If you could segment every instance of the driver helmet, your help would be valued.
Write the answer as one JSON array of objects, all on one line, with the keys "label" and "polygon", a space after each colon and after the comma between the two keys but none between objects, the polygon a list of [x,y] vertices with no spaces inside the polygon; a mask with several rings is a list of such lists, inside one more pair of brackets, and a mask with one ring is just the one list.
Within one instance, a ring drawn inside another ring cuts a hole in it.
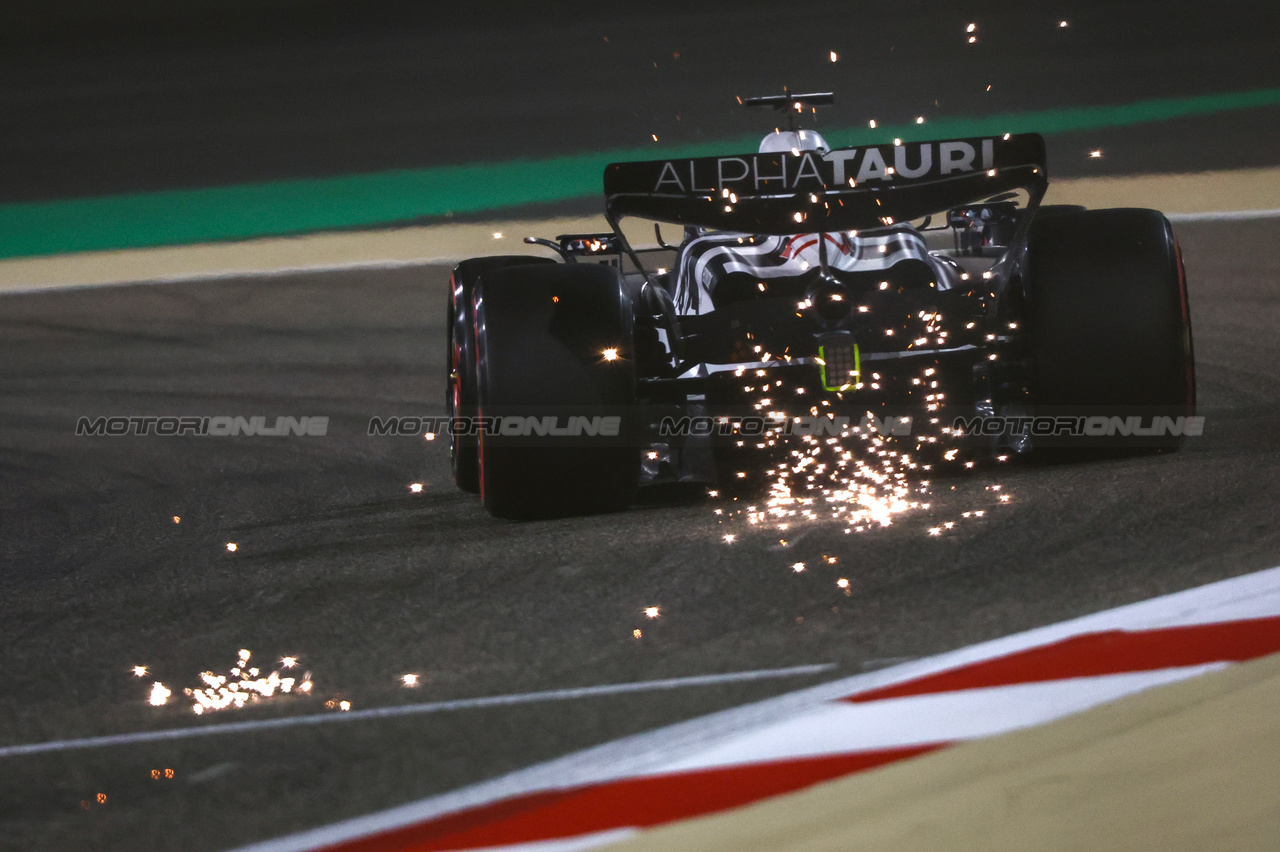
[{"label": "driver helmet", "polygon": [[816,151],[822,153],[828,153],[831,149],[825,139],[818,133],[812,130],[786,131],[776,130],[764,137],[759,146],[759,153],[767,153],[797,151]]}]

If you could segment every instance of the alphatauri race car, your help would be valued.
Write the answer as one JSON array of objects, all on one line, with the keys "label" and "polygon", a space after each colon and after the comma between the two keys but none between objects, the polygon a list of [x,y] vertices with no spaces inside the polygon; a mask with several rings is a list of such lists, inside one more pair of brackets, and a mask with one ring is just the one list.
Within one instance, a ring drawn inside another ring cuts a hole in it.
[{"label": "alphatauri race car", "polygon": [[[499,256],[465,260],[453,270],[449,302],[447,397],[453,478],[498,517],[527,518],[617,510],[628,505],[640,484],[703,481],[718,489],[742,484],[796,441],[841,448],[843,460],[872,445],[881,456],[916,453],[911,469],[975,454],[1006,458],[1033,451],[1081,453],[1171,449],[1196,431],[1194,362],[1183,264],[1170,223],[1159,211],[1043,205],[1048,179],[1043,138],[1027,133],[830,149],[820,134],[791,125],[767,134],[756,153],[610,164],[603,175],[604,214],[612,232],[529,239],[555,256]],[[833,101],[830,93],[788,94],[746,100],[746,104],[797,113]],[[644,246],[620,224],[637,218],[654,224]],[[678,243],[664,240],[661,225],[683,229]]]}]

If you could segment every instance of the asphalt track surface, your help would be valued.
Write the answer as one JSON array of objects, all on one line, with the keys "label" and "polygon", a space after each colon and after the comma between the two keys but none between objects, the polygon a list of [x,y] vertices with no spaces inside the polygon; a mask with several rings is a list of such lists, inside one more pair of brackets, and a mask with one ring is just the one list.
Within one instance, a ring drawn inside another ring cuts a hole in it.
[{"label": "asphalt track surface", "polygon": [[[353,708],[829,662],[846,674],[1279,564],[1280,396],[1276,246],[1280,220],[1179,224],[1188,271],[1205,434],[1176,454],[1057,466],[1026,464],[934,482],[933,508],[856,538],[817,524],[780,549],[775,538],[746,533],[725,545],[710,502],[657,494],[622,515],[521,524],[496,521],[449,483],[445,447],[418,439],[366,436],[370,415],[440,413],[445,268],[427,267],[10,295],[3,298],[0,370],[0,725],[4,745],[307,713],[337,713],[322,703],[349,699]],[[220,849],[440,792],[596,743],[814,682],[799,678],[246,733],[165,743],[0,758],[0,823],[12,848]],[[95,90],[68,65],[26,91],[6,84],[3,97],[46,104],[4,126],[5,200],[445,162],[453,150],[420,106],[429,69],[368,105],[371,116],[414,114],[401,129],[359,123],[352,110],[403,66],[365,62],[383,32],[386,54],[430,62],[406,33],[361,30],[328,66],[297,61],[268,39],[232,50],[216,40],[167,54],[175,65],[112,78],[109,62]],[[564,50],[522,73],[546,95],[462,72],[431,92],[456,93],[484,159],[612,145],[669,113],[705,114],[704,134],[741,133],[743,118],[720,107],[727,92],[842,85],[819,60],[811,77],[751,56],[662,80],[598,81],[623,103],[581,96],[580,54]],[[1035,63],[988,60],[1016,90],[1002,108],[1206,92],[1280,84],[1267,15],[1178,18],[1141,3],[1082,5],[1061,17],[1129,24],[1093,32],[1071,51],[1037,50]],[[1272,111],[1050,140],[1071,173],[1069,152],[1106,145],[1102,168],[1144,172],[1280,162]],[[295,653],[314,675],[315,693],[197,719],[183,702],[147,706],[148,679],[129,675],[139,663],[177,692],[205,669],[226,670],[242,647],[264,661]],[[76,438],[77,417],[111,415],[329,415],[326,438]],[[854,91],[910,115],[920,93],[973,82],[941,47],[933,64]],[[671,17],[624,15],[636,59],[668,50]],[[287,96],[246,70],[275,56],[310,96]],[[93,107],[74,133],[55,107],[69,91]],[[978,507],[990,512],[935,539],[926,528]],[[461,25],[443,31],[476,41],[452,55],[465,62],[489,43]],[[176,83],[204,56],[210,93]],[[339,109],[331,133],[304,120]],[[721,34],[725,15],[690,18]],[[762,29],[730,17],[736,37]],[[173,86],[191,98],[145,97]],[[410,691],[398,679],[412,671],[423,683]],[[809,37],[810,21],[778,26]],[[38,68],[34,53],[5,70]],[[206,120],[203,148],[185,149]],[[1013,497],[996,505],[992,484]],[[958,98],[955,113],[981,107]]]},{"label": "asphalt track surface", "polygon": [[[367,416],[436,412],[442,364],[443,267],[54,292],[6,297],[3,422],[4,495],[1,499],[5,742],[20,743],[206,723],[182,704],[147,706],[149,679],[134,679],[128,669],[140,663],[176,691],[205,669],[226,670],[243,647],[265,661],[296,653],[314,673],[317,694],[242,710],[235,719],[324,712],[323,700],[351,700],[354,708],[826,662],[847,674],[1280,563],[1275,474],[1280,467],[1274,258],[1280,220],[1180,225],[1189,276],[1206,434],[1176,454],[1057,466],[1021,465],[934,482],[933,508],[856,538],[820,524],[796,532],[785,550],[770,536],[738,528],[739,541],[726,545],[711,502],[650,502],[619,515],[524,524],[490,520],[475,499],[451,488],[444,447],[415,437],[368,437]],[[112,848],[220,848],[449,789],[573,749],[812,682],[794,679],[242,734],[178,742],[6,758],[0,793],[9,842],[71,849],[93,838]],[[221,412],[332,416],[326,438],[75,437],[79,414],[215,414]],[[989,513],[934,539],[925,529],[976,507]],[[408,691],[398,681],[406,671],[420,674],[423,686]],[[152,768],[175,768],[173,781],[151,780]],[[1001,506],[987,488],[996,483],[1013,499]],[[848,597],[834,583],[840,575],[852,581]],[[109,803],[81,810],[100,791]]]}]

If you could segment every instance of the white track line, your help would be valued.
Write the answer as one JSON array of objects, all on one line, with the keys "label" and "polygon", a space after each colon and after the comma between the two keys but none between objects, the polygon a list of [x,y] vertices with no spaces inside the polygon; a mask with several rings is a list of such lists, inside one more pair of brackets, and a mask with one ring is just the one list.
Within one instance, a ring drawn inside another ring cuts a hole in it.
[{"label": "white track line", "polygon": [[1249,210],[1199,212],[1191,213],[1173,213],[1165,215],[1172,222],[1223,221],[1233,221],[1280,217],[1280,208]]},{"label": "white track line", "polygon": [[426,821],[442,815],[533,792],[569,788],[650,774],[685,757],[809,711],[820,703],[1040,646],[1083,634],[1111,630],[1137,630],[1280,615],[1280,566],[1061,622],[878,671],[848,677],[609,742],[463,788],[352,819],[241,847],[237,852],[309,852],[317,848]]},{"label": "white track line", "polygon": [[28,294],[56,290],[75,290],[171,284],[204,283],[250,279],[285,277],[294,275],[357,271],[383,271],[441,264],[453,265],[467,258],[442,255],[405,260],[394,259],[380,260],[358,260],[339,262],[254,268],[230,268],[188,273],[162,274],[126,281],[113,280],[52,285],[40,284],[0,289],[0,296]]},{"label": "white track line", "polygon": [[651,691],[821,674],[836,668],[834,662],[785,668],[746,671],[514,694],[396,706],[335,713],[321,713],[281,718],[73,739],[0,747],[0,758],[6,757],[236,733],[359,720],[378,719],[471,709],[565,700]]},{"label": "white track line", "polygon": [[638,828],[621,828],[572,837],[512,844],[472,849],[468,852],[487,852],[487,850],[501,850],[501,852],[579,852],[621,842],[640,833]]},{"label": "white track line", "polygon": [[694,771],[970,740],[1043,724],[1157,686],[1173,683],[1225,668],[1227,663],[1209,664],[968,689],[884,699],[863,703],[825,702],[789,718],[745,732],[646,771],[640,776],[657,776]]}]

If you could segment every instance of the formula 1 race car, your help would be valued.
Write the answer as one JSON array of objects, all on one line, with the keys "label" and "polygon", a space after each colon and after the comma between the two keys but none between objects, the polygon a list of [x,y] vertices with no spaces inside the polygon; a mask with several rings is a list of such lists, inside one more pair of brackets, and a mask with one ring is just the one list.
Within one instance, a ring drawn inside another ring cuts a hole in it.
[{"label": "formula 1 race car", "polygon": [[[1076,452],[1174,448],[1196,430],[1194,361],[1183,265],[1171,225],[1159,211],[1041,205],[1048,185],[1044,141],[1034,133],[830,149],[818,133],[793,126],[767,134],[757,153],[613,164],[604,171],[605,216],[612,232],[525,240],[552,250],[558,257],[500,256],[458,263],[451,278],[447,390],[453,479],[497,517],[526,518],[615,510],[627,506],[641,483],[671,481],[729,484],[798,436],[830,443],[889,442],[941,459],[963,452],[1013,455],[1049,448]],[[832,101],[830,93],[748,99],[746,104],[795,112]],[[620,226],[629,217],[652,221],[655,243],[642,247]],[[684,229],[678,245],[663,241],[661,223]]]}]

